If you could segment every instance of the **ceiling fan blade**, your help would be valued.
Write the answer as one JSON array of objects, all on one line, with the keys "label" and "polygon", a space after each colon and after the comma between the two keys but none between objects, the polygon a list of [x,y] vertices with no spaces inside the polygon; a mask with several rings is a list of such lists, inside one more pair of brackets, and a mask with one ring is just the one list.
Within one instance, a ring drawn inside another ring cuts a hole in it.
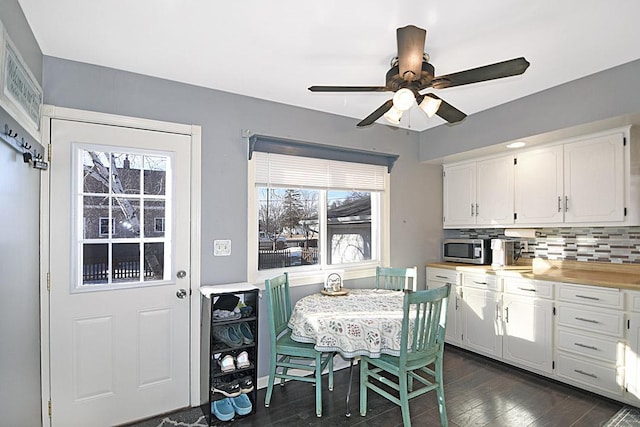
[{"label": "ceiling fan blade", "polygon": [[418,95],[416,101],[419,105],[425,97],[430,97],[441,101],[440,105],[438,109],[435,114],[445,120],[449,123],[456,123],[461,121],[466,118],[466,114],[451,105],[434,94],[430,93],[423,95]]},{"label": "ceiling fan blade", "polygon": [[307,89],[312,92],[384,92],[389,90],[385,87],[381,86],[312,86]]},{"label": "ceiling fan blade", "polygon": [[358,127],[362,127],[367,126],[372,124],[386,113],[393,105],[393,101],[394,100],[390,99],[383,104],[377,109],[364,119],[357,124]]},{"label": "ceiling fan blade", "polygon": [[505,61],[472,69],[446,75],[435,77],[431,82],[430,86],[436,89],[440,89],[464,85],[512,76],[519,75],[525,72],[530,64],[524,57],[514,59]]},{"label": "ceiling fan blade", "polygon": [[398,58],[399,74],[403,79],[410,82],[419,79],[421,74],[426,36],[426,30],[417,27],[409,24],[408,26],[397,29]]}]

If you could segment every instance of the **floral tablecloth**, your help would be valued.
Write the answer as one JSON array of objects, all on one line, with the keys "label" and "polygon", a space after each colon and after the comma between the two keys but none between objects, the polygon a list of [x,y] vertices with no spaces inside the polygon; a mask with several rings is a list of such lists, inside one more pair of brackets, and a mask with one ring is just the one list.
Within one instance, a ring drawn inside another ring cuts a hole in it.
[{"label": "floral tablecloth", "polygon": [[383,354],[399,356],[403,311],[402,313],[404,293],[400,291],[377,289],[350,289],[348,295],[330,296],[318,293],[306,296],[297,302],[292,312],[288,325],[292,332],[292,339],[300,342],[313,343],[318,351],[337,351],[347,358],[363,355],[376,358]]}]

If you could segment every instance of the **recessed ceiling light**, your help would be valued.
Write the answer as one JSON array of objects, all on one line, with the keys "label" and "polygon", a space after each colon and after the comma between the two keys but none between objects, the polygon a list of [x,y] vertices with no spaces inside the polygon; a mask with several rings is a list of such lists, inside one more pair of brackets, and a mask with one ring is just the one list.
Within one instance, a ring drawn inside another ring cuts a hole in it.
[{"label": "recessed ceiling light", "polygon": [[507,145],[507,148],[520,148],[525,146],[526,144],[525,142],[521,141],[517,141],[512,143],[511,143]]}]

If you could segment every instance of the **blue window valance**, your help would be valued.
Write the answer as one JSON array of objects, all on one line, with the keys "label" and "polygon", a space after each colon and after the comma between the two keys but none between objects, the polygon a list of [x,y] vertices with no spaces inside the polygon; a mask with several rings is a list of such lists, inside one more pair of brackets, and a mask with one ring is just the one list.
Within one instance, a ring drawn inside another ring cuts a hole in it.
[{"label": "blue window valance", "polygon": [[248,157],[250,161],[254,151],[261,152],[315,158],[383,166],[387,166],[388,173],[390,173],[394,163],[398,159],[399,155],[334,146],[267,136],[254,134],[248,137],[249,145],[249,150]]}]

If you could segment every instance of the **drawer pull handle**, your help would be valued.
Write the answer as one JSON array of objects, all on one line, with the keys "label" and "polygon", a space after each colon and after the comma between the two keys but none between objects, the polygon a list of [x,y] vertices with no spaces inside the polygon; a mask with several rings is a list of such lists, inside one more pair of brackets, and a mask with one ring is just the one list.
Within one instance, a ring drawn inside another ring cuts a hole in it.
[{"label": "drawer pull handle", "polygon": [[536,292],[536,289],[532,288],[526,288],[518,287],[519,290],[523,291],[532,292]]},{"label": "drawer pull handle", "polygon": [[598,378],[597,375],[596,375],[592,373],[588,373],[578,369],[574,369],[574,372],[597,379]]},{"label": "drawer pull handle", "polygon": [[445,276],[436,275],[435,277],[438,278],[443,279],[447,279],[447,277]]},{"label": "drawer pull handle", "polygon": [[585,299],[599,301],[600,299],[600,298],[589,296],[582,295],[576,294],[575,297]]},{"label": "drawer pull handle", "polygon": [[482,282],[474,281],[473,283],[481,285],[487,285],[487,282]]},{"label": "drawer pull handle", "polygon": [[577,346],[588,349],[595,350],[597,351],[598,349],[597,347],[583,344],[581,343],[574,343],[575,346]]},{"label": "drawer pull handle", "polygon": [[579,317],[575,317],[575,319],[581,321],[591,323],[597,324],[600,323],[600,322],[596,320],[583,318]]}]

